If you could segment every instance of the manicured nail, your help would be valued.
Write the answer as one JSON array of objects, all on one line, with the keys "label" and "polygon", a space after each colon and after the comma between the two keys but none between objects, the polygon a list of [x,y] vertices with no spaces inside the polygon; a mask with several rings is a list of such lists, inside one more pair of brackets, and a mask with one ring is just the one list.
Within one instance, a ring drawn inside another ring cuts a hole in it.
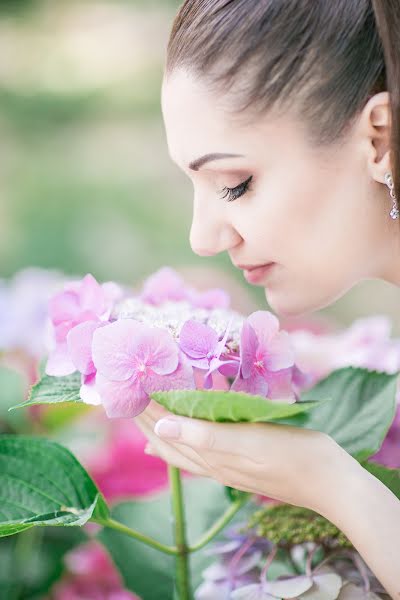
[{"label": "manicured nail", "polygon": [[144,453],[147,454],[152,455],[154,454],[154,450],[151,444],[147,444],[144,449]]},{"label": "manicured nail", "polygon": [[179,423],[175,420],[170,419],[166,418],[167,419],[162,419],[157,422],[154,428],[154,432],[160,437],[172,439],[177,439],[180,435],[180,427]]}]

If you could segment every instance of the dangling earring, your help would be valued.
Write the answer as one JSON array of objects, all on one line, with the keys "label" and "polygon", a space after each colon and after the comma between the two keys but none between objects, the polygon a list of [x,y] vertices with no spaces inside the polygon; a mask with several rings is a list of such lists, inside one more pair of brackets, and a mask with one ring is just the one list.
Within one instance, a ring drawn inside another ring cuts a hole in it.
[{"label": "dangling earring", "polygon": [[393,220],[399,218],[399,210],[397,205],[397,201],[395,193],[393,180],[390,172],[386,172],[384,177],[386,185],[387,185],[390,191],[390,195],[393,201],[393,205],[392,208],[390,212],[390,216]]}]

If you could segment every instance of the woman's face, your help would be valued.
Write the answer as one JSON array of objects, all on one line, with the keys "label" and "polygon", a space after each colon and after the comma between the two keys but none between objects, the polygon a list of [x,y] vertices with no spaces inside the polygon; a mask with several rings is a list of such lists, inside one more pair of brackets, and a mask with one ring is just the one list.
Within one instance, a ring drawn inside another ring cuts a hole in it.
[{"label": "woman's face", "polygon": [[[363,134],[355,123],[343,143],[322,148],[310,147],[301,125],[288,117],[275,117],[270,113],[246,126],[227,109],[223,98],[214,97],[203,85],[186,71],[177,70],[163,82],[162,107],[170,156],[191,179],[194,187],[193,220],[190,233],[190,242],[194,253],[205,256],[227,251],[234,265],[256,265],[275,264],[265,273],[247,274],[248,281],[264,288],[269,305],[278,314],[284,316],[300,315],[329,305],[361,279],[380,277],[387,266],[389,221],[390,200],[386,198],[387,189],[372,178],[366,166],[369,149]],[[236,156],[212,157],[200,166],[189,164],[203,157],[218,153]]]}]

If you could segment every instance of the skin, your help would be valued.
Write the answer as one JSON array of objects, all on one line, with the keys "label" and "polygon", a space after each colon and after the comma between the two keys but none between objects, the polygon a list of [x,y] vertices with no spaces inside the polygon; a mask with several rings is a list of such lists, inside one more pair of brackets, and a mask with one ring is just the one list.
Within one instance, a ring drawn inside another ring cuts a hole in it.
[{"label": "skin", "polygon": [[[383,177],[390,168],[390,122],[389,95],[385,92],[374,95],[365,105],[340,143],[321,148],[310,145],[303,124],[291,115],[268,114],[247,125],[229,111],[229,97],[214,97],[201,82],[186,71],[178,70],[163,81],[162,107],[170,156],[191,179],[194,187],[193,214],[190,238],[192,250],[203,257],[226,251],[234,264],[262,264],[272,261],[277,264],[259,285],[263,285],[270,307],[280,316],[298,316],[331,304],[361,280],[376,278],[400,285],[398,261],[400,241],[399,221],[389,218],[391,202]],[[398,541],[400,537],[400,502],[384,485],[366,471],[330,437],[324,433],[276,424],[214,423],[172,415],[153,401],[135,421],[149,439],[148,452],[159,456],[172,465],[236,488],[260,494],[319,512],[343,530],[391,596],[400,600]],[[237,185],[252,176],[247,193],[230,203],[221,198],[220,189]],[[234,153],[243,156],[212,161],[193,171],[187,165],[200,156],[213,152]],[[161,431],[160,421],[163,417],[180,425],[180,434],[167,438]]]}]

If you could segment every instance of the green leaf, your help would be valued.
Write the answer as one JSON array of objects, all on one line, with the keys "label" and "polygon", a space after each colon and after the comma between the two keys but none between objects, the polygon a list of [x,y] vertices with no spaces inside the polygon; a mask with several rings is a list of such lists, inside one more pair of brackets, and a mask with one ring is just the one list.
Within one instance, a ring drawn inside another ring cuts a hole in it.
[{"label": "green leaf", "polygon": [[57,443],[41,439],[22,436],[4,435],[0,437],[0,537],[14,534],[36,525],[62,525],[66,526],[83,525],[93,517],[107,518],[108,510],[104,500],[91,478],[71,453]]},{"label": "green leaf", "polygon": [[71,375],[63,377],[55,377],[44,375],[38,383],[32,387],[27,401],[12,407],[10,410],[37,404],[49,404],[67,402],[83,402],[80,398],[81,376],[79,371]]},{"label": "green leaf", "polygon": [[322,397],[329,396],[334,400],[330,402],[321,404],[309,413],[309,418],[303,427],[324,432],[328,434],[341,446],[348,452],[359,460],[364,460],[378,451],[395,416],[396,402],[397,374],[390,374],[359,368],[350,367],[336,370],[310,390],[302,394],[301,400],[310,401]]},{"label": "green leaf", "polygon": [[250,495],[249,492],[248,492],[234,488],[229,486],[225,486],[225,492],[228,498],[231,502],[234,502]]},{"label": "green leaf", "polygon": [[163,392],[155,392],[151,394],[152,398],[171,412],[180,415],[213,421],[248,422],[267,422],[271,421],[278,422],[282,419],[294,418],[315,408],[320,403],[323,396],[318,397],[318,401],[289,403],[273,401],[260,396],[231,391],[207,390],[174,390]]},{"label": "green leaf", "polygon": [[392,469],[388,468],[376,463],[363,461],[361,464],[363,467],[388,487],[396,496],[396,497],[400,499],[400,469]]},{"label": "green leaf", "polygon": [[[99,537],[111,554],[124,579],[126,586],[145,600],[173,600],[174,557],[162,553],[134,539],[110,529],[104,528]],[[188,540],[191,545],[205,532],[230,505],[222,485],[208,478],[183,478],[183,486]],[[115,507],[112,514],[113,518],[166,544],[173,545],[170,497],[170,493],[166,492],[152,496],[151,499],[126,502]],[[206,555],[204,549],[190,554],[192,585],[195,590],[202,580],[201,573],[215,558]],[[248,508],[247,504],[236,515],[231,523],[241,519]]]}]

